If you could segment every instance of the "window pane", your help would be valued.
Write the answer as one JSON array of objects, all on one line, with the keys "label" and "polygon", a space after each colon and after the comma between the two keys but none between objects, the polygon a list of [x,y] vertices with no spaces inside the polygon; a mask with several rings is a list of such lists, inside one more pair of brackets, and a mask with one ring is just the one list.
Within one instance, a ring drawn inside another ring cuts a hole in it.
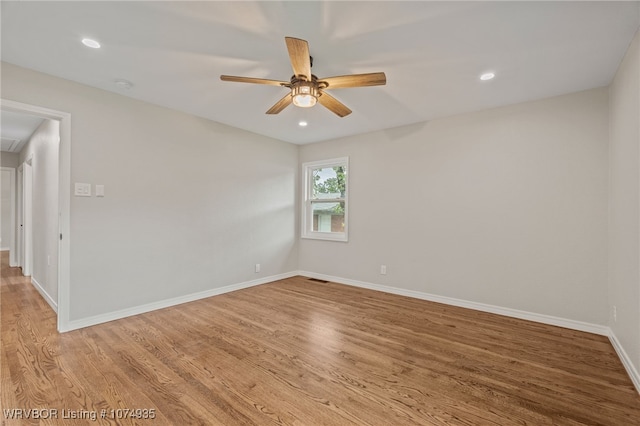
[{"label": "window pane", "polygon": [[312,211],[313,221],[312,230],[315,232],[344,232],[345,225],[344,220],[345,216],[344,212],[345,202],[312,202]]},{"label": "window pane", "polygon": [[312,169],[312,199],[328,199],[345,198],[346,193],[345,176],[345,169],[342,165],[335,167],[324,167]]}]

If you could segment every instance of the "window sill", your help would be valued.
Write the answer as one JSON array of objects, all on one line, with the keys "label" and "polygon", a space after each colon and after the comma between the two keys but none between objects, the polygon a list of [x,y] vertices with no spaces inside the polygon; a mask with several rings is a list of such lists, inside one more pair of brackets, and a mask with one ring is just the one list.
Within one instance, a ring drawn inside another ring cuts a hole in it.
[{"label": "window sill", "polygon": [[344,233],[310,233],[302,235],[301,236],[302,239],[321,240],[327,241],[348,242],[348,236]]}]

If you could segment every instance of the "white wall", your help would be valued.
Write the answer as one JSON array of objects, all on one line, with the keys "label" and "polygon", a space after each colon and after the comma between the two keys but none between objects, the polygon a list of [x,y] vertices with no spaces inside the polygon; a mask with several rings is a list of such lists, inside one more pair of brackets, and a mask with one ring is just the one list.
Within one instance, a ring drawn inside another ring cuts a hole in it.
[{"label": "white wall", "polygon": [[20,165],[31,158],[32,176],[32,227],[33,245],[32,280],[45,294],[52,303],[57,303],[58,297],[57,269],[58,261],[58,155],[59,146],[60,122],[52,120],[45,120],[35,131],[19,154]]},{"label": "white wall", "polygon": [[0,250],[10,250],[11,233],[13,229],[11,222],[11,171],[7,170],[1,170],[0,173]]},{"label": "white wall", "polygon": [[[609,226],[610,230],[609,245],[610,254],[609,273],[609,289],[610,327],[637,371],[640,371],[640,169],[640,33],[636,35],[610,87],[610,219]],[[617,322],[613,317],[612,312],[615,305],[617,313]]]},{"label": "white wall", "polygon": [[[383,285],[601,325],[607,322],[607,221],[608,96],[605,88],[463,115],[301,147],[300,162],[350,156],[349,243],[304,240],[300,242],[299,266],[301,270]],[[379,275],[380,264],[387,264],[388,275]]]},{"label": "white wall", "polygon": [[[8,64],[2,63],[2,98],[71,113],[71,181],[105,186],[105,197],[71,197],[71,320],[75,321],[296,270],[297,266],[296,214],[297,146],[195,117]],[[253,273],[256,262],[263,266],[260,274]]]}]

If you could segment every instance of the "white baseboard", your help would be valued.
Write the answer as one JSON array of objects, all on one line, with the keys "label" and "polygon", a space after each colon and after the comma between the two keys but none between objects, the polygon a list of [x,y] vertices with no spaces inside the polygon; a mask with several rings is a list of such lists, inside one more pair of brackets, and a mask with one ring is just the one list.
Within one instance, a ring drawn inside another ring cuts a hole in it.
[{"label": "white baseboard", "polygon": [[181,304],[198,300],[230,292],[264,284],[275,281],[292,277],[298,275],[298,271],[294,271],[286,273],[280,274],[249,281],[212,289],[179,297],[159,301],[147,304],[124,309],[77,320],[70,321],[64,329],[58,331],[65,332],[91,326],[140,314]]},{"label": "white baseboard", "polygon": [[441,303],[454,306],[472,309],[485,312],[552,325],[605,336],[609,336],[611,330],[607,326],[589,323],[547,315],[513,309],[438,295],[405,289],[370,283],[306,271],[299,271],[300,275],[373,290]]},{"label": "white baseboard", "polygon": [[42,296],[45,300],[52,308],[57,315],[58,310],[57,307],[57,302],[52,299],[50,295],[46,292],[42,285],[32,276],[31,279],[31,283]]},{"label": "white baseboard", "polygon": [[608,338],[609,339],[616,352],[632,381],[639,394],[640,392],[640,375],[628,355],[611,329]]}]

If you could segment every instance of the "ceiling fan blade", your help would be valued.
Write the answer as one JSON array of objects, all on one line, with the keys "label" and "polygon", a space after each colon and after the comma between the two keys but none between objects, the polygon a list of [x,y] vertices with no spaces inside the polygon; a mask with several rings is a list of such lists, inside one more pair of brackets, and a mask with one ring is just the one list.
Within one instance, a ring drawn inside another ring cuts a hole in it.
[{"label": "ceiling fan blade", "polygon": [[224,81],[236,82],[247,83],[260,84],[280,86],[287,86],[291,83],[284,81],[272,80],[266,79],[246,77],[233,76],[225,75],[221,75],[220,79]]},{"label": "ceiling fan blade", "polygon": [[352,111],[347,107],[339,101],[325,92],[322,92],[318,98],[318,102],[331,111],[340,117],[344,117],[350,114]]},{"label": "ceiling fan blade", "polygon": [[286,44],[288,49],[290,59],[293,70],[296,77],[304,76],[305,80],[311,81],[311,65],[309,49],[307,41],[290,37],[285,37]]},{"label": "ceiling fan blade", "polygon": [[279,113],[292,103],[292,98],[291,93],[288,93],[267,111],[266,114],[277,114]]},{"label": "ceiling fan blade", "polygon": [[328,89],[371,86],[386,85],[386,75],[382,72],[378,72],[376,73],[358,74],[332,77],[319,79],[319,82],[323,82],[327,84],[326,90]]}]

